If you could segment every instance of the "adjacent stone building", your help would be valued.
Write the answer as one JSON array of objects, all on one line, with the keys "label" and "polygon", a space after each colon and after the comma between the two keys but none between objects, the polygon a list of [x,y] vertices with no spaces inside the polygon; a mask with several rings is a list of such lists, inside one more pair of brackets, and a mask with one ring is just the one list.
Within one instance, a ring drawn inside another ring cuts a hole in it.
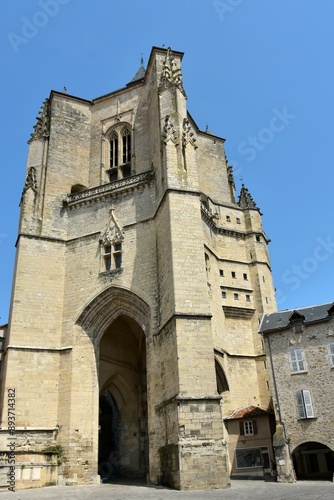
[{"label": "adjacent stone building", "polygon": [[[276,310],[266,234],[262,226],[260,212],[245,185],[236,199],[232,167],[227,164],[223,138],[199,129],[188,111],[181,69],[183,53],[153,46],[146,70],[142,66],[131,82],[122,88],[91,101],[54,90],[44,102],[30,140],[25,183],[23,188],[11,309],[3,358],[0,451],[8,453],[8,439],[15,435],[15,473],[18,487],[60,483],[91,483],[118,475],[130,477],[146,476],[149,482],[181,489],[228,487],[230,474],[263,473],[263,468],[273,456],[271,445],[271,395],[258,326],[262,315]],[[241,408],[251,408],[241,415],[246,442],[236,439],[234,417]],[[238,448],[255,450],[255,460],[239,460]],[[259,418],[255,429],[254,414]]]},{"label": "adjacent stone building", "polygon": [[295,479],[326,478],[332,479],[334,471],[334,302],[305,308],[282,311],[264,315],[259,330],[263,336],[277,424],[273,443],[275,452],[279,481],[294,481]]}]

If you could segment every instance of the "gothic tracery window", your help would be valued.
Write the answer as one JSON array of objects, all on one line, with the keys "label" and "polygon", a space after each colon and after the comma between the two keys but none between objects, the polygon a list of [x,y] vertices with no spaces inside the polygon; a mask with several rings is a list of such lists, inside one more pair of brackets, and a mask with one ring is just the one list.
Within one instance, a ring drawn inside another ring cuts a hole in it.
[{"label": "gothic tracery window", "polygon": [[132,155],[132,142],[131,131],[128,125],[119,125],[114,127],[108,135],[109,149],[109,168],[106,170],[109,178],[109,183],[132,175],[132,167],[131,163]]}]

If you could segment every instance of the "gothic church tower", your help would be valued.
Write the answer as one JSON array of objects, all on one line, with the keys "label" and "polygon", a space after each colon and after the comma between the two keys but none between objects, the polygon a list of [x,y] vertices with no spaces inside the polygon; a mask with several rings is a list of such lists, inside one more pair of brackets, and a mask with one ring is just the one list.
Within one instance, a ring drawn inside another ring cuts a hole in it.
[{"label": "gothic church tower", "polygon": [[1,452],[5,448],[9,430],[7,389],[14,388],[16,395],[17,479],[21,487],[57,483],[89,483],[116,476],[136,477],[146,476],[151,483],[167,485],[177,489],[225,488],[241,464],[235,463],[236,450],[254,447],[255,425],[245,446],[235,435],[235,422],[243,422],[236,412],[243,408],[248,421],[253,422],[257,411],[263,425],[257,436],[271,457],[270,396],[258,326],[261,315],[276,310],[266,236],[262,227],[260,211],[244,185],[236,201],[232,168],[227,165],[223,139],[199,129],[187,110],[187,99],[180,70],[183,53],[153,46],[146,70],[142,67],[126,87],[90,101],[53,90],[44,103],[30,140],[26,179],[22,195],[15,274],[2,380],[2,419],[0,437]]}]

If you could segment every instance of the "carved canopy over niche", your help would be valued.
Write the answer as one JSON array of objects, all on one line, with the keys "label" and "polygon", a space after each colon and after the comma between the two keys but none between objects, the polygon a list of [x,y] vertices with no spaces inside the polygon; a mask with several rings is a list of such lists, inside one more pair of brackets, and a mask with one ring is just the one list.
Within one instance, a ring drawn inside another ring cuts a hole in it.
[{"label": "carved canopy over niche", "polygon": [[37,184],[36,171],[35,167],[30,167],[27,173],[27,174],[24,187],[22,192],[21,199],[22,200],[26,192],[30,189],[34,192],[35,196],[37,193]]},{"label": "carved canopy over niche", "polygon": [[165,120],[162,136],[162,137],[164,144],[168,144],[166,143],[171,140],[175,145],[176,146],[178,145],[177,134],[173,124],[170,119],[170,115],[166,115]]},{"label": "carved canopy over niche", "polygon": [[123,232],[121,227],[116,218],[114,213],[115,209],[113,206],[110,210],[110,219],[105,229],[101,234],[99,240],[102,245],[104,245],[108,243],[112,244],[116,242],[119,242],[124,240]]},{"label": "carved canopy over niche", "polygon": [[195,136],[189,121],[186,117],[183,121],[182,143],[183,148],[185,148],[189,142],[196,150],[197,148],[196,143],[195,145],[196,140]]},{"label": "carved canopy over niche", "polygon": [[170,47],[169,47],[165,58],[163,68],[161,73],[160,80],[159,90],[173,86],[179,89],[185,97],[187,96],[183,87],[182,77],[182,73],[180,65],[180,62],[175,59]]}]

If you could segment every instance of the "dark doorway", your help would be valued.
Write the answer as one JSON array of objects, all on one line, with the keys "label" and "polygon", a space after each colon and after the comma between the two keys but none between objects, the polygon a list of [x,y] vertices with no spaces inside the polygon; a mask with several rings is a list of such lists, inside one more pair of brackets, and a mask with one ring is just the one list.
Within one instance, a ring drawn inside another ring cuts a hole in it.
[{"label": "dark doorway", "polygon": [[147,396],[146,363],[146,339],[143,331],[136,321],[125,315],[119,315],[110,325],[105,332],[100,342],[99,369],[99,379],[101,390],[100,402],[99,443],[99,471],[102,481],[117,477],[130,478],[146,477],[148,470]]},{"label": "dark doorway", "polygon": [[120,463],[119,448],[121,429],[121,423],[118,409],[114,399],[109,391],[105,391],[100,398],[99,405],[99,455],[98,459],[99,465],[99,473],[103,482],[113,477],[120,477]]},{"label": "dark doorway", "polygon": [[334,469],[334,452],[326,446],[317,442],[308,442],[302,444],[295,449],[292,456],[294,466],[297,479],[302,480],[310,479],[314,480],[318,479],[327,480],[332,480]]}]

